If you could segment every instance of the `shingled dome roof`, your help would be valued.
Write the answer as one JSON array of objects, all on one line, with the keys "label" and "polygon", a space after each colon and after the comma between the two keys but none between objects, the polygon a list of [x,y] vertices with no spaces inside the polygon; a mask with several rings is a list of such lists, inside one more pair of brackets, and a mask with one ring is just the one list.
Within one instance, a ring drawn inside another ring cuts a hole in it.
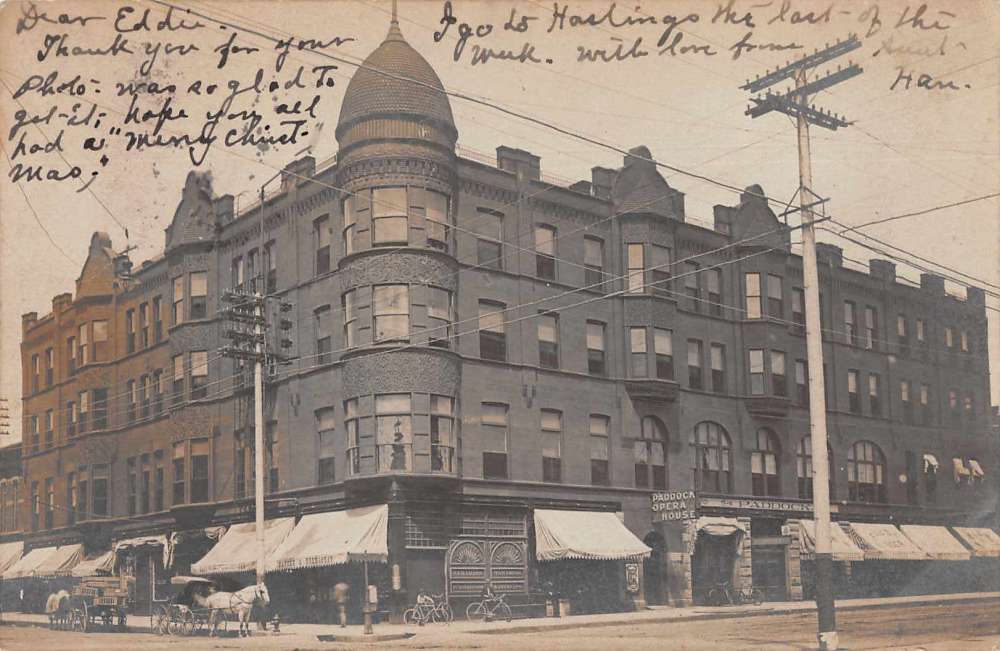
[{"label": "shingled dome roof", "polygon": [[397,22],[393,20],[385,40],[377,49],[368,56],[351,79],[343,100],[337,129],[338,137],[343,129],[363,119],[403,114],[433,120],[454,135],[455,127],[449,101],[439,78],[428,62],[405,41]]}]

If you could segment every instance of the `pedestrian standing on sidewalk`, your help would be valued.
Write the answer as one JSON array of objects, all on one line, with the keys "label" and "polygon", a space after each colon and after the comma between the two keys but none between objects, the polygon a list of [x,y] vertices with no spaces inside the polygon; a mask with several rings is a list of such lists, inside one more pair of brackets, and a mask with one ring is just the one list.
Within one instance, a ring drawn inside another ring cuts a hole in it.
[{"label": "pedestrian standing on sidewalk", "polygon": [[347,624],[347,618],[346,609],[350,587],[347,582],[340,580],[334,587],[334,599],[337,605],[340,627],[345,628]]}]

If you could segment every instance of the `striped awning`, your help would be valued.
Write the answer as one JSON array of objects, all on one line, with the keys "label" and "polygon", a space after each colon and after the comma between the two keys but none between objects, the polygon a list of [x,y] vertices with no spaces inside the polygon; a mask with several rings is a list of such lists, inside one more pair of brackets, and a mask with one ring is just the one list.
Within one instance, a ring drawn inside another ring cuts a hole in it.
[{"label": "striped awning", "polygon": [[21,559],[23,552],[23,540],[14,542],[0,543],[0,576]]},{"label": "striped awning", "polygon": [[944,526],[912,525],[901,525],[900,528],[905,535],[933,559],[938,560],[968,560],[971,556],[970,552]]},{"label": "striped awning", "polygon": [[974,555],[978,557],[1000,557],[1000,535],[991,529],[985,528],[954,527],[953,530],[972,550]]},{"label": "striped awning", "polygon": [[72,576],[81,578],[86,577],[108,575],[112,573],[115,555],[113,550],[108,550],[102,554],[82,561],[69,572]]},{"label": "striped awning", "polygon": [[929,558],[928,554],[914,543],[893,524],[883,523],[842,523],[846,532],[863,551],[865,560],[925,560]]},{"label": "striped awning", "polygon": [[[257,543],[255,522],[234,525],[224,534],[216,545],[200,560],[191,566],[191,574],[204,575],[246,572],[255,570],[257,557]],[[288,535],[295,525],[293,517],[265,520],[264,533],[265,541],[265,554],[269,555]]]},{"label": "striped awning", "polygon": [[40,563],[36,566],[32,572],[34,576],[41,577],[68,576],[73,568],[77,566],[83,558],[83,544],[73,544],[58,547]]},{"label": "striped awning", "polygon": [[340,511],[311,514],[302,517],[297,525],[277,547],[267,560],[267,572],[339,565],[352,561],[375,561],[388,562],[387,526],[388,522],[388,506],[383,504]]},{"label": "striped awning", "polygon": [[605,512],[535,509],[534,514],[536,558],[540,561],[549,561],[565,559],[606,560],[635,560],[649,557],[651,549],[629,531],[615,513]]},{"label": "striped awning", "polygon": [[35,568],[57,550],[55,546],[51,547],[36,548],[31,550],[8,568],[1,577],[5,580],[9,580],[21,578],[30,577]]},{"label": "striped awning", "polygon": [[[856,545],[840,526],[837,522],[831,522],[831,545],[832,557],[834,561],[864,561],[864,551]],[[803,558],[809,559],[815,556],[815,520],[800,520],[799,533],[801,552]]]}]

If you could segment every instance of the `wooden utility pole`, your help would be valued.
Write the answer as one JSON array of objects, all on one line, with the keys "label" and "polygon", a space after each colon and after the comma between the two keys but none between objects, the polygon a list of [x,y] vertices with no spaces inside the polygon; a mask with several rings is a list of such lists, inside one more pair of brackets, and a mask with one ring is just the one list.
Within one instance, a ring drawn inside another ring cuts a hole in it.
[{"label": "wooden utility pole", "polygon": [[833,589],[833,570],[829,492],[829,467],[821,323],[820,318],[819,285],[813,206],[823,202],[813,190],[812,181],[809,130],[810,123],[832,130],[849,125],[842,117],[809,106],[809,95],[859,74],[863,69],[853,64],[810,82],[807,75],[810,69],[860,47],[857,37],[852,35],[849,39],[815,52],[744,85],[743,90],[758,92],[778,82],[794,79],[794,89],[784,94],[775,94],[770,91],[762,98],[751,98],[755,105],[747,109],[747,114],[755,118],[775,110],[796,118],[799,161],[799,195],[803,243],[803,277],[805,306],[813,496],[815,536],[816,599],[818,615],[818,638],[820,650],[833,651],[839,647]]}]

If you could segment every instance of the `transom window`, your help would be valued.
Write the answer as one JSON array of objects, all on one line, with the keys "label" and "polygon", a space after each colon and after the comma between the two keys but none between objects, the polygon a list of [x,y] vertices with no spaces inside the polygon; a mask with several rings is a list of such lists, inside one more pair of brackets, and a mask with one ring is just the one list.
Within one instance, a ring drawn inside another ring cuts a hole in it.
[{"label": "transom window", "polygon": [[666,489],[665,451],[664,446],[666,439],[666,429],[661,420],[653,416],[645,416],[641,422],[641,437],[633,442],[635,478],[635,484],[637,488]]},{"label": "transom window", "polygon": [[778,461],[780,453],[780,448],[775,434],[770,429],[762,428],[757,431],[756,438],[756,447],[751,453],[752,493],[758,496],[777,496],[781,495],[779,466]]},{"label": "transom window", "polygon": [[709,492],[728,493],[732,492],[731,453],[731,441],[726,431],[717,423],[705,421],[698,424],[693,431],[691,443],[694,449],[694,479],[695,489]]},{"label": "transom window", "polygon": [[887,503],[885,475],[885,459],[881,450],[873,443],[869,441],[858,441],[850,448],[847,461],[849,496],[850,501],[877,503]]}]

